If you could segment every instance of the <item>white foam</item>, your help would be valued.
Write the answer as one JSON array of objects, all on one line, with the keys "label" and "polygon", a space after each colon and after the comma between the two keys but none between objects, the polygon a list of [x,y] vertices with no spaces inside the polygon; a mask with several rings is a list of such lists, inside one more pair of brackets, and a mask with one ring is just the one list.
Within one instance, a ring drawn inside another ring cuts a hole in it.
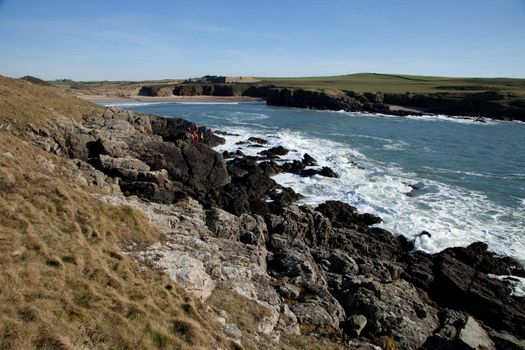
[{"label": "white foam", "polygon": [[175,101],[171,103],[186,105],[238,105],[241,103],[239,102],[231,102],[211,101]]},{"label": "white foam", "polygon": [[173,103],[171,102],[106,102],[102,102],[98,104],[108,107],[135,107],[151,105],[155,105]]},{"label": "white foam", "polygon": [[513,295],[519,297],[525,297],[525,278],[509,275],[497,275],[489,274],[489,277],[494,278],[507,283],[511,289],[512,290],[511,295]]},{"label": "white foam", "polygon": [[399,142],[391,142],[384,145],[383,144],[383,149],[397,151],[406,149],[409,145],[407,142],[401,141],[397,141]]},{"label": "white foam", "polygon": [[[376,116],[388,118],[401,118],[417,120],[426,121],[444,121],[448,122],[464,124],[485,125],[496,125],[505,122],[505,121],[490,119],[491,118],[473,117],[462,116],[440,115],[407,115],[401,116],[390,114],[377,113],[355,112],[335,111],[335,113],[343,113],[353,117],[372,116]],[[515,122],[514,120],[509,122]]]},{"label": "white foam", "polygon": [[[476,241],[487,242],[491,250],[523,260],[525,256],[525,236],[522,231],[525,226],[525,215],[512,208],[502,206],[490,201],[483,193],[472,191],[426,179],[417,178],[415,174],[407,173],[393,165],[371,160],[356,150],[349,148],[348,145],[325,139],[306,137],[300,132],[285,130],[262,130],[258,128],[240,127],[228,130],[241,136],[226,136],[227,143],[217,150],[235,150],[239,148],[247,155],[255,155],[264,148],[255,148],[234,144],[251,136],[261,137],[269,141],[265,148],[280,145],[292,151],[284,157],[289,160],[300,159],[305,152],[316,158],[320,166],[328,166],[341,176],[337,178],[327,178],[319,176],[305,177],[287,173],[278,174],[273,178],[282,185],[288,186],[305,196],[299,203],[316,205],[328,200],[340,200],[356,207],[361,212],[369,212],[380,216],[384,221],[380,226],[394,233],[415,239],[416,248],[431,253],[437,252],[452,246],[465,246]],[[423,182],[426,189],[416,196],[406,196],[413,188],[406,184]],[[422,230],[430,232],[432,236],[417,237]],[[485,174],[472,173],[473,176],[485,176]],[[391,141],[389,145],[397,144]]]}]

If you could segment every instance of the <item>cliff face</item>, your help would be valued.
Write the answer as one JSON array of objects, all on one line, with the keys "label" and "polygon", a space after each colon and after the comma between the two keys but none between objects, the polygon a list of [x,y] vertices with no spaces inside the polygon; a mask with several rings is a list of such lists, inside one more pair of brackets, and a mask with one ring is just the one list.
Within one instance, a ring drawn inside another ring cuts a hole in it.
[{"label": "cliff face", "polygon": [[257,97],[265,99],[269,105],[285,106],[303,108],[334,110],[342,110],[356,112],[384,113],[398,115],[442,114],[456,116],[483,117],[497,119],[504,119],[525,121],[525,101],[514,94],[504,94],[493,91],[488,91],[477,93],[439,93],[417,94],[410,93],[398,94],[377,92],[373,93],[358,93],[351,91],[329,90],[310,90],[298,88],[286,88],[269,85],[247,84],[180,84],[160,87],[156,86],[143,86],[138,95],[151,96],[198,96],[202,95],[215,96],[242,96]]}]

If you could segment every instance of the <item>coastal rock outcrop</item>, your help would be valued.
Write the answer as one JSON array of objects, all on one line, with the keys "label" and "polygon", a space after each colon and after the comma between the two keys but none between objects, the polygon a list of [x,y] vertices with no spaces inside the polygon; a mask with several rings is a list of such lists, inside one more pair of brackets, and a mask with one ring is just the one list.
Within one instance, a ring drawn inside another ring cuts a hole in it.
[{"label": "coastal rock outcrop", "polygon": [[[188,130],[195,127],[192,123],[179,119],[168,119],[112,108],[85,117],[81,124],[71,121],[31,131],[31,140],[50,152],[76,159],[100,179],[101,183],[117,185],[127,197],[105,196],[99,197],[109,203],[130,205],[143,211],[149,219],[164,235],[162,240],[147,247],[127,247],[127,252],[142,263],[158,267],[180,285],[204,301],[212,299],[216,293],[226,290],[254,303],[265,311],[254,331],[258,336],[268,335],[276,342],[285,334],[311,335],[348,343],[351,349],[368,342],[386,348],[411,349],[421,347],[425,349],[456,346],[492,348],[501,344],[519,344],[525,337],[525,310],[522,298],[512,295],[509,285],[493,276],[507,275],[525,276],[524,268],[511,258],[500,257],[488,251],[484,243],[476,243],[464,248],[451,248],[434,255],[414,251],[411,241],[374,226],[382,221],[375,215],[358,212],[353,206],[337,201],[328,201],[316,207],[293,204],[301,195],[276,183],[271,177],[284,171],[300,174],[317,166],[316,160],[306,154],[299,160],[285,162],[277,159],[290,151],[280,147],[266,149],[257,156],[245,156],[241,153],[224,153],[228,160],[209,147],[224,141],[217,136],[196,144],[191,142]],[[236,340],[242,342],[244,334],[237,325],[222,317],[224,326]],[[365,105],[370,96],[346,96],[340,100]],[[260,139],[250,139],[251,143],[264,144]],[[372,96],[378,102],[382,96]]]}]

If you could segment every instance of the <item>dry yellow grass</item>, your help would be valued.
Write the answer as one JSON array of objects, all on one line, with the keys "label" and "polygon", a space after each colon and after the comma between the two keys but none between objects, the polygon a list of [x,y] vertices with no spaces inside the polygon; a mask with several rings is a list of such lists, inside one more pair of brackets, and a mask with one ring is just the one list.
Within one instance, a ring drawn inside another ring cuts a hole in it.
[{"label": "dry yellow grass", "polygon": [[[116,349],[213,348],[219,346],[230,349],[232,345],[215,331],[216,327],[201,305],[159,271],[140,268],[136,262],[122,252],[122,246],[134,242],[140,247],[158,240],[160,236],[143,215],[130,207],[118,207],[100,202],[92,196],[92,189],[79,186],[68,174],[69,161],[44,152],[12,134],[22,135],[28,124],[43,125],[48,119],[58,116],[65,116],[78,120],[86,113],[101,107],[64,94],[54,87],[41,86],[22,81],[0,77],[0,349],[66,349],[83,348]],[[54,170],[42,165],[46,160],[55,163]]]},{"label": "dry yellow grass", "polygon": [[83,115],[90,111],[103,108],[94,104],[66,94],[54,87],[34,84],[27,81],[13,79],[0,76],[0,124],[4,124],[8,123],[19,129],[24,127],[29,123],[36,125],[42,125],[47,119],[59,116],[65,116],[77,120],[81,119]]},{"label": "dry yellow grass", "polygon": [[[4,132],[0,132],[0,349],[36,348],[48,349],[80,347],[118,349],[145,348],[210,348],[220,345],[226,349],[230,346],[214,330],[214,325],[208,321],[202,306],[187,295],[160,272],[148,269],[144,271],[130,258],[121,252],[121,246],[130,242],[145,245],[157,240],[160,234],[151,227],[143,215],[130,207],[117,207],[97,201],[86,190],[59,173],[61,166],[67,166],[66,161],[39,151]],[[39,163],[43,156],[54,161],[57,170],[52,173]]]}]

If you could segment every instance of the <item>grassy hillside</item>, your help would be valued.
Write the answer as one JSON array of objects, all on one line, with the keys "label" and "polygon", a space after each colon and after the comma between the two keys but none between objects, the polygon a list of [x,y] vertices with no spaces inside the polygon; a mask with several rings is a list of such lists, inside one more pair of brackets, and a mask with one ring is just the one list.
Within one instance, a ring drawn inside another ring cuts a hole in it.
[{"label": "grassy hillside", "polygon": [[68,80],[62,80],[50,81],[49,83],[61,89],[78,94],[93,95],[101,95],[117,97],[123,97],[137,94],[139,89],[144,85],[159,85],[180,83],[182,80],[175,80],[167,79],[165,80],[156,80],[135,82],[129,81],[101,81],[79,82]]},{"label": "grassy hillside", "polygon": [[361,73],[357,74],[336,76],[314,77],[284,78],[270,78],[272,77],[259,78],[263,83],[272,84],[285,87],[298,87],[312,89],[327,89],[350,90],[358,92],[372,92],[379,91],[387,93],[403,93],[407,92],[422,93],[449,92],[461,93],[476,92],[491,90],[514,93],[525,97],[525,79],[495,78],[458,78],[423,76],[379,74],[371,73]]},{"label": "grassy hillside", "polygon": [[131,258],[122,252],[122,247],[132,242],[141,247],[159,239],[160,235],[140,212],[125,206],[111,206],[94,198],[97,189],[81,185],[75,180],[77,172],[75,165],[68,160],[45,152],[13,134],[13,126],[20,129],[14,134],[19,134],[28,123],[44,124],[48,119],[61,115],[78,119],[86,112],[100,107],[60,93],[57,89],[0,77],[0,349],[63,349],[92,348],[113,349],[212,348],[216,347],[231,348],[231,344],[216,332],[216,327],[204,310],[204,306],[190,297],[162,273],[153,269],[143,269]]},{"label": "grassy hillside", "polygon": [[96,109],[101,109],[101,107],[74,97],[64,93],[52,86],[44,86],[26,81],[13,79],[0,76],[0,123],[4,123],[8,122],[16,126],[23,127],[29,123],[36,125],[40,125],[46,122],[47,119],[59,116],[66,116],[73,119],[78,120],[87,112]]}]

